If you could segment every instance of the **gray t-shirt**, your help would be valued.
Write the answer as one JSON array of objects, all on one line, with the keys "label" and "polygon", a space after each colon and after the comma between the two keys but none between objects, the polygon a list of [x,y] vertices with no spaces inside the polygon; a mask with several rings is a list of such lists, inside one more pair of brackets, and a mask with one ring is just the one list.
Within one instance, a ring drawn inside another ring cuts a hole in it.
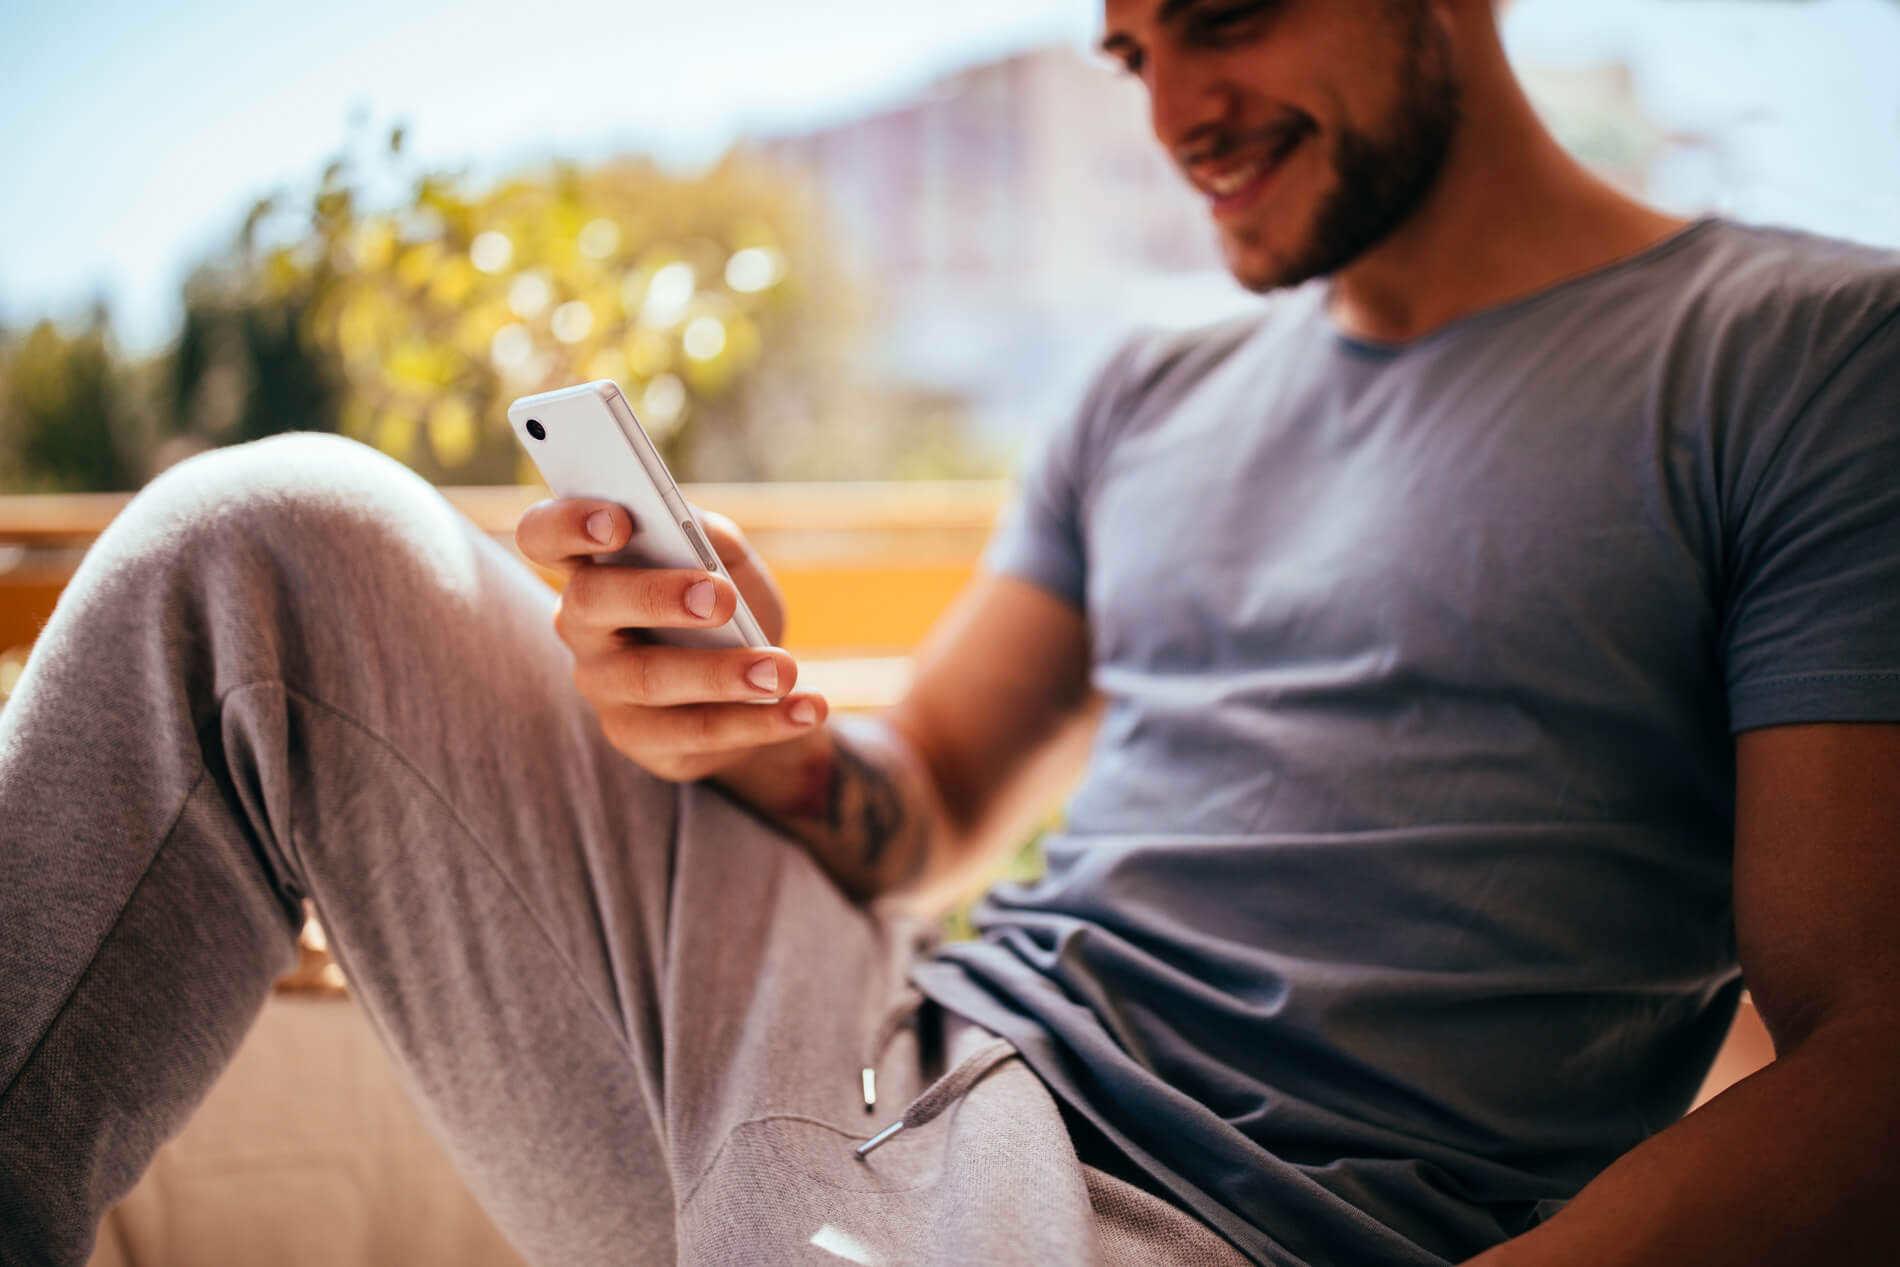
[{"label": "gray t-shirt", "polygon": [[1622,1153],[1684,1113],[1726,1030],[1741,990],[1732,923],[1733,732],[1789,722],[1900,721],[1900,260],[1836,242],[1706,219],[1642,254],[1392,348],[1351,340],[1329,322],[1325,282],[1291,292],[1243,323],[1129,343],[1029,472],[988,566],[1042,586],[1086,612],[1105,719],[1040,883],[997,888],[978,909],[980,936],[916,968],[926,994],[1011,1038],[1056,1093],[1158,1183],[1262,1264],[1438,1264],[1458,1261],[1533,1225]]}]

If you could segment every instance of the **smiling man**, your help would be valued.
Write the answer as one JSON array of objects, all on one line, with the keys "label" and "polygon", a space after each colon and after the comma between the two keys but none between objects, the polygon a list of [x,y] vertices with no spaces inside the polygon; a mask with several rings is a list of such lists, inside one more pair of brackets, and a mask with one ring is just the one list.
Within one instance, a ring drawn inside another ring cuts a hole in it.
[{"label": "smiling man", "polygon": [[[553,617],[541,586],[392,464],[337,440],[273,441],[184,463],[133,502],[75,578],[0,723],[0,1261],[81,1263],[97,1219],[212,1082],[289,954],[302,899],[315,901],[352,983],[484,1204],[537,1262],[1391,1265],[1854,1264],[1892,1261],[1900,1044],[1900,262],[1833,241],[1653,212],[1592,179],[1542,129],[1506,64],[1489,0],[1110,0],[1102,46],[1146,86],[1158,140],[1205,197],[1237,279],[1280,296],[1247,321],[1130,341],[1033,465],[980,575],[920,655],[915,686],[884,718],[830,722],[784,652],[679,650],[628,631],[723,624],[736,600],[724,578],[596,564],[636,530],[612,504],[543,502],[518,527],[522,552],[569,578]],[[1043,880],[989,893],[972,943],[932,946],[889,899],[949,892],[1017,841],[1053,778],[1087,753]],[[1745,978],[1777,1041],[1778,1062],[1683,1119],[1732,1016]],[[785,617],[772,582],[731,524],[715,528],[735,583],[774,637]]]}]

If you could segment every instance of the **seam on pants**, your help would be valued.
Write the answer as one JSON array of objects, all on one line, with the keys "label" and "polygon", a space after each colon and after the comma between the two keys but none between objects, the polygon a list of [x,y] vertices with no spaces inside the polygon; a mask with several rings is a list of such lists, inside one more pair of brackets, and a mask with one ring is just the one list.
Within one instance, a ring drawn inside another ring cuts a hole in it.
[{"label": "seam on pants", "polygon": [[117,912],[95,942],[87,956],[84,969],[75,976],[71,987],[27,1051],[19,1067],[0,1091],[0,1104],[4,1104],[45,1043],[52,1030],[70,1008],[75,997],[90,976],[106,943],[118,929],[128,909],[145,883],[160,854],[169,843],[187,807],[209,775],[201,761],[198,774],[170,818],[150,856]]},{"label": "seam on pants", "polygon": [[[748,1117],[734,1124],[725,1135],[701,1174],[685,1189],[677,1203],[682,1213],[691,1205],[700,1190],[718,1169],[719,1164],[741,1133],[749,1128],[780,1123],[795,1123],[821,1129],[839,1137],[840,1156],[850,1156],[852,1148],[864,1138],[862,1132],[854,1132],[810,1115],[792,1113],[774,1113]],[[936,1175],[903,1187],[881,1188],[868,1191],[895,1193],[914,1191],[936,1182]],[[843,1189],[847,1191],[862,1191],[858,1189]]]},{"label": "seam on pants", "polygon": [[388,739],[353,715],[281,680],[259,680],[232,687],[220,700],[220,711],[233,694],[258,688],[273,688],[332,715],[368,738],[394,759],[438,805],[494,871],[509,894],[513,896],[558,963],[567,971],[576,989],[615,1038],[630,1064],[636,1064],[628,1037],[609,1010],[587,988],[582,974],[540,917],[535,908],[489,848],[443,794],[415,764]]}]

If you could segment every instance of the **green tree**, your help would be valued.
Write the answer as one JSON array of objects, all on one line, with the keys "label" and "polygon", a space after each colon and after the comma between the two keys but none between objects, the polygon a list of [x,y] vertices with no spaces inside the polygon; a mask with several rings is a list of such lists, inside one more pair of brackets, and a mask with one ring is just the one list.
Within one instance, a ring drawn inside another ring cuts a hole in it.
[{"label": "green tree", "polygon": [[[442,173],[410,174],[408,197],[374,210],[348,162],[331,163],[305,207],[265,201],[252,211],[230,255],[201,270],[184,336],[175,354],[175,408],[206,439],[243,438],[289,424],[334,429],[375,444],[438,482],[505,482],[532,476],[505,423],[506,404],[515,396],[598,377],[618,380],[680,474],[687,478],[766,478],[818,473],[818,452],[836,453],[840,419],[874,423],[848,367],[858,311],[833,266],[822,229],[802,195],[774,171],[733,155],[703,172],[683,176],[634,158],[592,166],[561,164],[475,192]],[[878,473],[881,446],[861,446],[857,474]],[[387,161],[400,168],[400,132],[391,135]]]},{"label": "green tree", "polygon": [[187,285],[185,312],[179,336],[164,364],[164,402],[171,431],[213,445],[236,443],[288,430],[335,431],[344,396],[342,380],[330,360],[309,346],[302,332],[306,309],[297,297],[266,299],[227,293],[214,274],[202,269]]},{"label": "green tree", "polygon": [[82,330],[69,335],[49,320],[41,320],[22,336],[0,340],[0,484],[17,491],[123,490],[136,487],[143,475],[138,413],[129,400],[128,376],[113,352],[108,314],[99,307]]}]

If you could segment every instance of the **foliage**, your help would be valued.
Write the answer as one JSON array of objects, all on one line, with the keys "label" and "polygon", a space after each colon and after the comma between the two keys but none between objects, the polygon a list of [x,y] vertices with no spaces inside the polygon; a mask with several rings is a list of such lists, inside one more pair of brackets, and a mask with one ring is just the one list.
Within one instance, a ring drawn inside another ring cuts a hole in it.
[{"label": "foliage", "polygon": [[515,396],[595,378],[616,378],[682,479],[825,479],[990,473],[990,465],[970,450],[955,409],[927,408],[869,387],[852,370],[864,310],[833,259],[819,215],[785,175],[736,153],[703,172],[682,175],[631,157],[589,166],[560,162],[477,190],[462,176],[408,169],[399,128],[370,163],[333,160],[308,193],[259,199],[227,251],[198,268],[185,287],[185,316],[177,342],[151,366],[115,364],[104,320],[73,337],[41,325],[0,361],[0,485],[16,488],[125,488],[189,450],[295,429],[339,431],[376,445],[437,482],[505,483],[535,478],[506,425],[505,406]]},{"label": "foliage", "polygon": [[525,473],[504,417],[511,397],[593,378],[616,378],[684,474],[766,475],[780,465],[755,419],[760,406],[786,398],[815,411],[814,386],[839,359],[846,315],[831,288],[804,284],[824,266],[824,246],[795,194],[781,180],[730,158],[703,174],[679,177],[636,159],[590,168],[564,165],[472,194],[455,179],[425,173],[396,207],[372,212],[341,162],[327,170],[292,236],[259,246],[283,218],[269,200],[252,211],[229,279],[206,278],[208,285],[297,313],[306,347],[337,375],[344,389],[337,429],[375,444],[437,479],[503,483]]},{"label": "foliage", "polygon": [[123,490],[137,486],[140,474],[138,424],[126,371],[113,355],[106,313],[96,310],[87,327],[71,335],[44,320],[19,337],[0,336],[0,486],[33,491]]}]

